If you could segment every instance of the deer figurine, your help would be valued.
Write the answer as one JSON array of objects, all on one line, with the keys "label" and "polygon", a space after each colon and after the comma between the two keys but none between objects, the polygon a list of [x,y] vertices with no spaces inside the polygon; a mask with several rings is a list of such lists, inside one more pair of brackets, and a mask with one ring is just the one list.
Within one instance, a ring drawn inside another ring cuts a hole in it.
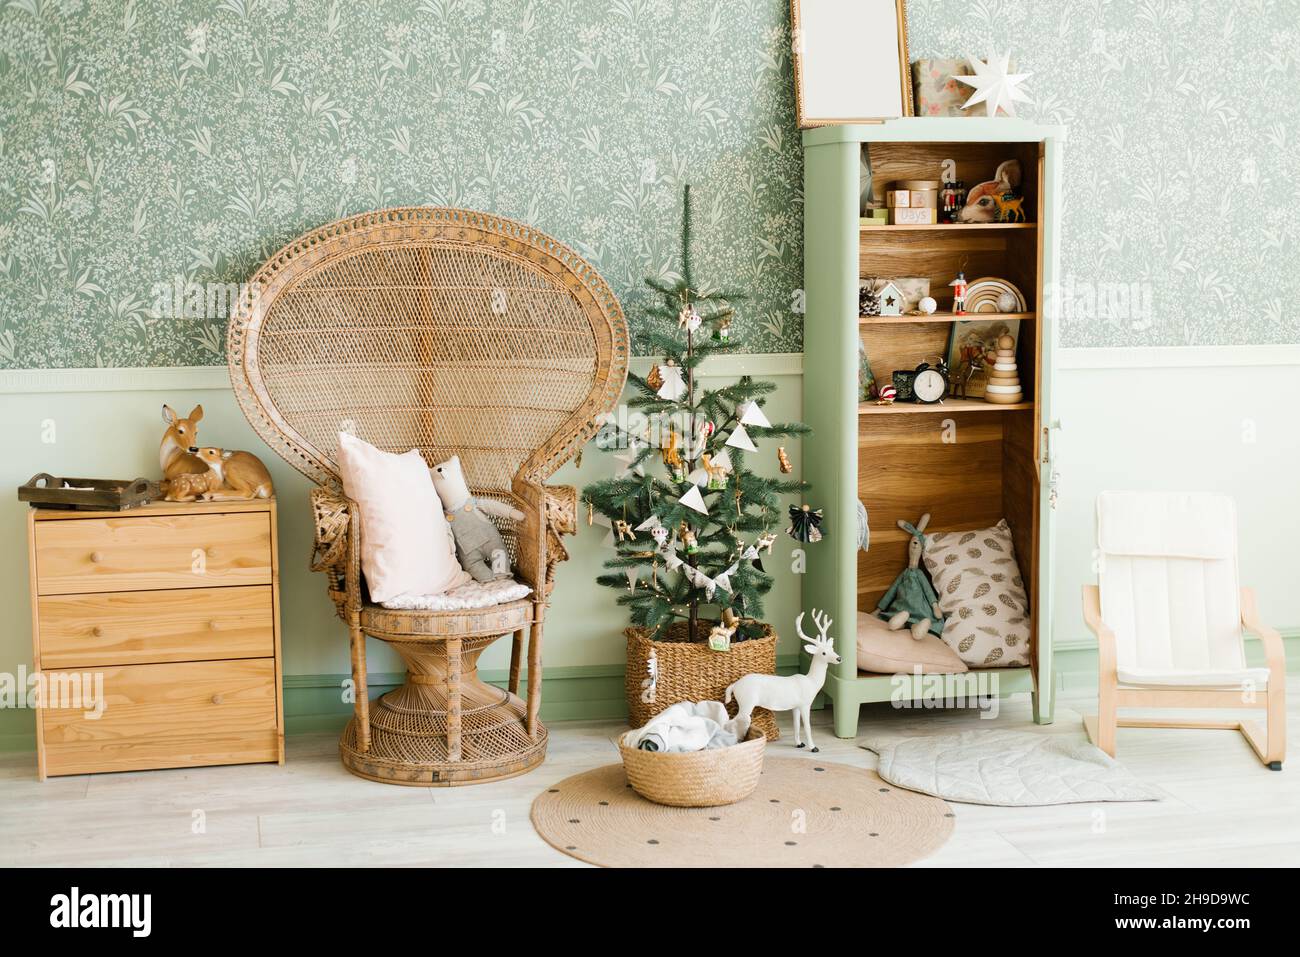
[{"label": "deer figurine", "polygon": [[187,417],[181,418],[169,405],[163,404],[162,417],[167,428],[160,444],[159,455],[160,465],[163,471],[164,482],[183,474],[205,474],[208,470],[208,465],[197,458],[197,428],[204,415],[203,407],[197,404]]},{"label": "deer figurine", "polygon": [[813,740],[810,719],[811,703],[823,686],[828,665],[841,663],[841,657],[835,652],[833,640],[827,633],[833,621],[829,616],[814,609],[812,615],[819,633],[816,638],[810,638],[802,632],[803,612],[796,619],[796,631],[811,659],[808,673],[783,676],[752,674],[744,676],[726,689],[724,703],[730,703],[734,697],[738,706],[735,727],[739,739],[743,740],[748,732],[753,708],[763,707],[771,711],[791,711],[793,716],[795,747],[804,748],[801,733],[801,717],[812,753],[819,751]]}]

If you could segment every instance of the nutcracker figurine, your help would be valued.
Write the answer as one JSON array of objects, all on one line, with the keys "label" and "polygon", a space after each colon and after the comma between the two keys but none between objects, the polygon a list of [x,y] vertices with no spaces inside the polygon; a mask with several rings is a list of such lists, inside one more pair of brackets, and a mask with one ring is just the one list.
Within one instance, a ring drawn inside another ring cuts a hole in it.
[{"label": "nutcracker figurine", "polygon": [[953,315],[966,315],[965,303],[966,305],[967,283],[963,272],[959,272],[959,276],[948,285],[954,287],[954,296],[952,310]]}]

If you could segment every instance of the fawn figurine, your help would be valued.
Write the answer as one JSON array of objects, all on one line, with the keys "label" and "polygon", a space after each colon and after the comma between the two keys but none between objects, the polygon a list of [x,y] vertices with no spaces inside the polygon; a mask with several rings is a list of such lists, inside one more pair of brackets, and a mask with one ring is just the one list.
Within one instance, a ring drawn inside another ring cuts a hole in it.
[{"label": "fawn figurine", "polygon": [[164,404],[162,408],[162,418],[167,428],[160,444],[159,457],[165,486],[167,481],[183,474],[203,475],[209,468],[194,454],[197,450],[197,426],[204,413],[201,405],[196,405],[187,418],[182,418],[168,405]]},{"label": "fawn figurine", "polygon": [[[253,454],[242,451],[209,448],[190,450],[209,469],[206,475],[190,479],[172,480],[181,483],[188,489],[190,485],[199,486],[198,479],[208,479],[207,487],[195,491],[197,499],[212,501],[249,500],[256,498],[271,498],[274,494],[272,479],[264,464]],[[168,488],[168,501],[192,501],[194,498],[171,498],[173,490]]]},{"label": "fawn figurine", "polygon": [[763,707],[773,712],[790,710],[793,716],[795,747],[805,747],[801,735],[801,717],[812,753],[818,752],[811,733],[810,712],[811,703],[823,686],[828,665],[841,663],[841,657],[835,652],[833,640],[827,633],[833,621],[829,616],[814,609],[812,615],[819,633],[816,638],[810,638],[801,631],[803,612],[796,619],[796,631],[811,659],[808,673],[783,676],[752,674],[744,676],[726,689],[724,703],[730,703],[734,697],[738,707],[735,725],[738,740],[745,740],[754,708]]},{"label": "fawn figurine", "polygon": [[173,502],[192,502],[221,487],[221,477],[210,469],[200,473],[181,473],[165,481],[164,501]]}]

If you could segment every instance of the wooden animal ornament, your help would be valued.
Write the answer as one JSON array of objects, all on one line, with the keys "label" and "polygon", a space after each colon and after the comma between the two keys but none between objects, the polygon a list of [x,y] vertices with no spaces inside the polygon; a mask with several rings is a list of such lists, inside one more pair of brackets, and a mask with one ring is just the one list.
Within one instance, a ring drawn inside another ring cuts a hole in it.
[{"label": "wooden animal ornament", "polygon": [[811,656],[808,674],[783,676],[750,673],[726,688],[724,702],[730,704],[734,697],[738,707],[735,726],[738,737],[743,740],[749,729],[753,710],[758,706],[773,711],[792,711],[795,746],[802,749],[801,718],[812,752],[818,752],[811,733],[810,711],[811,703],[824,685],[828,664],[841,664],[841,659],[834,649],[834,643],[827,633],[833,621],[829,616],[814,609],[812,615],[819,633],[816,638],[810,638],[801,631],[803,612],[796,619],[796,632],[804,643],[803,650]]},{"label": "wooden animal ornament", "polygon": [[789,474],[794,469],[784,447],[778,447],[777,454],[780,472],[784,474]]},{"label": "wooden animal ornament", "polygon": [[636,537],[635,532],[627,521],[619,519],[614,522],[614,528],[618,536],[618,541],[623,541],[626,539],[635,541]]},{"label": "wooden animal ornament", "polygon": [[197,404],[187,417],[182,418],[168,405],[164,404],[162,408],[162,418],[166,428],[160,445],[159,456],[164,482],[182,474],[205,474],[209,467],[199,460],[196,454],[197,450],[197,426],[204,416],[203,406]]},{"label": "wooden animal ornament", "polygon": [[922,515],[916,526],[899,519],[897,525],[911,536],[908,546],[908,564],[881,598],[877,607],[877,616],[887,621],[891,630],[900,630],[909,625],[912,638],[919,641],[930,630],[937,636],[942,636],[944,621],[938,603],[938,596],[926,573],[920,566],[924,545],[923,533],[929,522],[930,514]]}]

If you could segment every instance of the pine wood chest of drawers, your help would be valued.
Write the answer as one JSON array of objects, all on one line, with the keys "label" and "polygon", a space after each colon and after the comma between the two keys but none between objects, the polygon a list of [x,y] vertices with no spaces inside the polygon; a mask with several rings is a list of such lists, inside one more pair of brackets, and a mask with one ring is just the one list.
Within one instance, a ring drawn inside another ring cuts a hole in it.
[{"label": "pine wood chest of drawers", "polygon": [[[45,700],[37,710],[38,776],[260,762],[283,762],[283,719],[275,501],[263,500],[246,503],[151,504],[119,513],[29,508],[29,547],[34,658],[37,681]],[[102,680],[102,710],[86,707]]]}]

